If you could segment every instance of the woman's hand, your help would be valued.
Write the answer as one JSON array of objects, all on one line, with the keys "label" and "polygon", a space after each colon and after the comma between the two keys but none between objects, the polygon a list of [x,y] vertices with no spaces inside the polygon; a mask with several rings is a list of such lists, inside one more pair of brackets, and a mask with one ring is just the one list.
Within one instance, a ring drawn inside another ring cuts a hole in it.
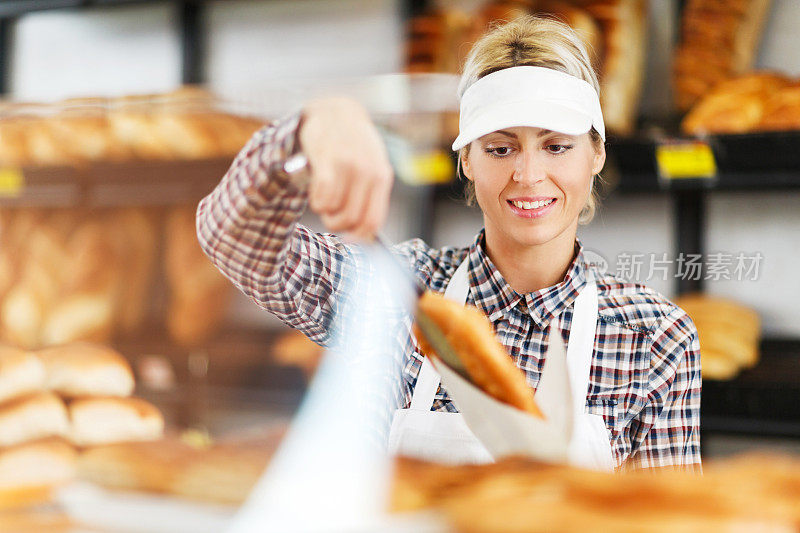
[{"label": "woman's hand", "polygon": [[311,210],[318,214],[327,228],[333,232],[343,232],[362,239],[371,238],[384,225],[388,212],[389,197],[393,181],[393,173],[384,144],[378,131],[362,105],[352,99],[336,97],[313,100],[304,107],[304,117],[299,134],[302,149],[310,164],[311,174],[309,193],[309,203]]}]

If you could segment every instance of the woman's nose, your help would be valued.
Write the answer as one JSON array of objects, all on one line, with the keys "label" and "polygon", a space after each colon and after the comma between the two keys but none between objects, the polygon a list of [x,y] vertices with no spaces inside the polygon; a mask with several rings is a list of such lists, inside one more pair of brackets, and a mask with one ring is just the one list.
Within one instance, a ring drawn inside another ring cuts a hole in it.
[{"label": "woman's nose", "polygon": [[521,183],[526,183],[533,184],[544,180],[546,176],[546,171],[544,162],[538,157],[535,151],[531,150],[522,150],[517,157],[513,177],[514,181]]}]

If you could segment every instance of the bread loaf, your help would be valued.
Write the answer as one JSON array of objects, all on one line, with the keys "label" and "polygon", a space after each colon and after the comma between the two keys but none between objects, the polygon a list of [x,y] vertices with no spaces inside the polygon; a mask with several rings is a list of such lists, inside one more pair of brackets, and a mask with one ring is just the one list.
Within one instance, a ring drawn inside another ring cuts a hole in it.
[{"label": "bread loaf", "polygon": [[40,360],[32,353],[10,346],[0,345],[0,405],[11,399],[44,390],[45,382],[45,369]]},{"label": "bread loaf", "polygon": [[676,50],[674,65],[674,81],[676,105],[680,111],[687,111],[720,82],[751,70],[771,1],[767,0],[744,0],[734,3],[717,0],[692,0],[683,11],[680,43]]},{"label": "bread loaf", "polygon": [[68,423],[67,412],[62,399],[51,393],[39,393],[16,398],[0,404],[0,446],[13,446],[30,441],[53,436],[65,436],[68,431]]},{"label": "bread loaf", "polygon": [[93,446],[121,442],[156,440],[163,436],[164,428],[163,414],[154,406],[140,398],[94,397],[92,398],[82,398],[71,401],[68,406],[71,424],[69,438],[76,446]]},{"label": "bread loaf", "polygon": [[64,345],[50,347],[34,352],[45,365],[47,388],[68,397],[90,396],[127,396],[132,393],[134,386],[133,374],[128,362],[121,354],[106,346],[89,343],[73,343]]}]

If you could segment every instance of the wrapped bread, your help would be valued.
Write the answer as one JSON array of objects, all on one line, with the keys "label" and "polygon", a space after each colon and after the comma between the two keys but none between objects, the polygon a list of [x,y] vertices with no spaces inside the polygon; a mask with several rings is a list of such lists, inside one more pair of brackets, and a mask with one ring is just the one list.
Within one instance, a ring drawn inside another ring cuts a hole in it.
[{"label": "wrapped bread", "polygon": [[155,406],[139,398],[98,397],[76,399],[69,403],[70,429],[69,440],[77,446],[93,446],[121,442],[157,440],[163,436],[164,426],[164,417]]},{"label": "wrapped bread", "polygon": [[10,346],[0,345],[0,405],[11,399],[44,390],[45,382],[45,370],[41,361],[32,353]]},{"label": "wrapped bread", "polygon": [[[76,468],[76,452],[69,444],[58,439],[50,439],[0,449],[0,511],[10,508],[22,507],[44,503],[51,499],[51,490],[74,480]],[[10,525],[3,514],[0,518],[0,529],[7,532]],[[35,531],[47,531],[39,529]]]},{"label": "wrapped bread", "polygon": [[68,397],[91,396],[128,396],[132,393],[134,386],[133,374],[129,363],[122,355],[109,347],[90,343],[72,343],[64,345],[46,348],[35,352],[45,366],[47,388]]},{"label": "wrapped bread", "polygon": [[[534,401],[533,392],[522,371],[515,364],[504,348],[497,340],[493,329],[487,318],[477,309],[471,306],[464,306],[445,298],[441,295],[428,291],[419,300],[417,309],[438,326],[457,355],[474,384],[496,399],[541,418],[543,415]],[[426,356],[437,356],[429,341],[419,327],[415,325],[414,332]]]},{"label": "wrapped bread", "polygon": [[17,398],[0,404],[0,446],[14,446],[21,443],[53,436],[65,436],[69,428],[67,413],[64,403],[59,397],[51,393],[38,393],[31,395]]}]

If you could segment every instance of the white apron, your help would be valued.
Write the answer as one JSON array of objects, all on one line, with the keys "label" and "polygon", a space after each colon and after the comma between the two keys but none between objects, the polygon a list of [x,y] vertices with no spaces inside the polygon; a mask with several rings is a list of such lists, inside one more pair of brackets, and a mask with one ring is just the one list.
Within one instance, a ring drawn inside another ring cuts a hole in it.
[{"label": "white apron", "polygon": [[[413,393],[410,408],[396,410],[389,436],[389,453],[410,456],[433,461],[454,464],[485,463],[495,460],[470,430],[460,413],[431,411],[435,395],[441,378],[426,357],[421,367]],[[614,467],[609,435],[602,416],[586,413],[585,409],[595,334],[598,308],[596,283],[587,270],[587,283],[576,299],[567,352],[567,365],[576,413],[572,439],[568,455],[572,464],[598,470],[611,471]],[[466,258],[459,266],[448,284],[444,296],[455,301],[466,303],[469,288],[468,275],[468,261]]]}]

